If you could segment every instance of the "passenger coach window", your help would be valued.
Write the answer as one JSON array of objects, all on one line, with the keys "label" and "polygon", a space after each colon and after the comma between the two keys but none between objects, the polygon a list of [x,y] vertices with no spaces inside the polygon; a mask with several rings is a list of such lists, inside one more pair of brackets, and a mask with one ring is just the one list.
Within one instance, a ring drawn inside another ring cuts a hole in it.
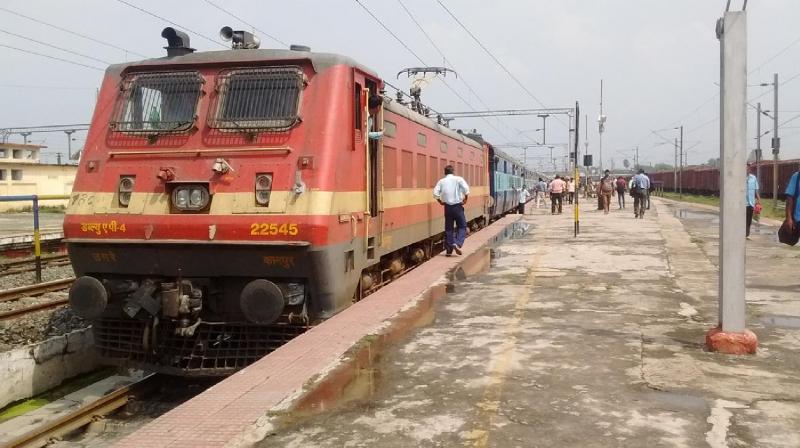
[{"label": "passenger coach window", "polygon": [[187,131],[194,123],[197,105],[203,81],[198,72],[172,72],[165,73],[129,74],[123,79],[120,91],[110,125],[114,131],[133,133],[163,133]]},{"label": "passenger coach window", "polygon": [[208,125],[213,128],[282,131],[290,128],[299,122],[299,104],[301,91],[305,84],[303,71],[298,67],[293,66],[250,69],[238,69],[223,71],[217,77],[215,104],[210,108],[212,114]]}]

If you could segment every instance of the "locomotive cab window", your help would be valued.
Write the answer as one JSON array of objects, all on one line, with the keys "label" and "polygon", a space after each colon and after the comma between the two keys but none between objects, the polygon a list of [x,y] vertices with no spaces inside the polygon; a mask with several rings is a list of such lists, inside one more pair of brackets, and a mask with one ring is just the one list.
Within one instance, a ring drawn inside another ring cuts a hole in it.
[{"label": "locomotive cab window", "polygon": [[304,75],[299,67],[288,66],[251,69],[236,69],[224,71],[218,75],[214,103],[210,109],[212,115],[209,120],[209,127],[220,129],[235,129],[281,131],[289,129],[300,121],[299,111],[300,94],[305,84]]},{"label": "locomotive cab window", "polygon": [[114,131],[133,133],[165,133],[186,131],[193,126],[196,115],[196,110],[202,87],[203,80],[198,72],[173,72],[161,73],[129,74],[123,79],[115,110],[110,126]]}]

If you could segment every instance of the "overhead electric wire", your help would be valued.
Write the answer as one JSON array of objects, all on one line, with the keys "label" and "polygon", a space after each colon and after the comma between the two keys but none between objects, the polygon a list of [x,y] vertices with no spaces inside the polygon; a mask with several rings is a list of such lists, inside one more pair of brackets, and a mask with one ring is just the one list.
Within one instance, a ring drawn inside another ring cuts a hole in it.
[{"label": "overhead electric wire", "polygon": [[85,58],[108,65],[111,65],[111,63],[94,57],[77,52],[64,48],[45,42],[32,38],[11,32],[6,30],[0,29],[0,33],[4,33],[10,35],[45,46],[59,50],[78,56]]},{"label": "overhead electric wire", "polygon": [[[449,66],[458,73],[454,66],[446,56],[443,51],[436,43],[409,9],[405,5],[402,0],[397,0],[401,7],[422,33],[429,42],[439,54],[442,58],[445,65],[451,65]],[[486,110],[491,109],[466,80],[462,74],[459,74],[459,78],[465,86],[476,98]],[[496,118],[496,121],[510,128],[507,124],[503,123],[500,119]],[[519,134],[522,131],[516,130]]]},{"label": "overhead electric wire", "polygon": [[[799,37],[771,56],[754,68],[748,71],[748,74],[751,74],[767,64],[781,56],[794,46],[800,43],[800,37]],[[702,103],[702,104],[672,123],[673,124],[681,122],[685,118],[698,111],[715,98],[719,97],[719,91],[710,98]],[[780,87],[800,77],[800,73],[798,73],[779,83]],[[752,102],[754,100],[762,97],[771,92],[768,90],[748,100],[748,102]],[[693,128],[692,131],[699,129],[719,119],[718,117],[715,119]]]},{"label": "overhead electric wire", "polygon": [[198,32],[192,30],[188,28],[156,14],[148,10],[133,4],[125,0],[115,0],[118,2],[128,6],[141,12],[156,18],[179,28],[220,46],[227,48],[227,46],[220,42],[205,35]]},{"label": "overhead electric wire", "polygon": [[0,6],[0,11],[2,11],[21,17],[39,24],[47,26],[63,32],[77,36],[105,46],[119,50],[138,56],[145,58],[149,57],[139,53],[95,38],[46,22]]},{"label": "overhead electric wire", "polygon": [[416,52],[412,49],[390,29],[368,8],[359,0],[354,1],[366,12],[388,33],[421,63],[426,66],[428,66]]},{"label": "overhead electric wire", "polygon": [[203,0],[208,4],[237,20],[257,31],[262,35],[263,35],[274,41],[279,43],[286,47],[290,45],[276,37],[260,29],[234,14],[220,6],[216,4],[210,0]]},{"label": "overhead electric wire", "polygon": [[[441,0],[436,0],[437,2],[459,25],[487,54],[517,85],[540,105],[544,108],[548,107],[537,97],[501,62],[455,15]],[[554,117],[563,124],[563,120],[558,116]]]},{"label": "overhead electric wire", "polygon": [[[390,29],[368,8],[359,0],[353,0],[366,12],[387,32],[410,53],[423,65],[427,67],[429,66],[423,59]],[[473,110],[476,110],[469,102],[444,80],[442,80],[443,84],[468,107]],[[509,139],[506,135],[489,122],[486,118],[482,119],[493,129],[504,138]]]},{"label": "overhead electric wire", "polygon": [[47,58],[75,65],[84,67],[89,68],[100,71],[104,71],[106,69],[98,67],[89,65],[66,59],[40,53],[4,44],[0,44],[0,47],[8,48],[14,50]]}]

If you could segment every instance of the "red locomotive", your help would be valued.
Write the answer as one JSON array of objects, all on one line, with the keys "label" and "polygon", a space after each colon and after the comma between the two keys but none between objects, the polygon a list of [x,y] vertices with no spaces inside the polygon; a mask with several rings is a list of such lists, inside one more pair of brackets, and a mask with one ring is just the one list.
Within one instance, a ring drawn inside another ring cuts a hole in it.
[{"label": "red locomotive", "polygon": [[[226,375],[251,363],[320,320],[331,316],[411,267],[433,256],[442,245],[443,213],[430,191],[448,163],[472,185],[465,215],[473,230],[486,224],[492,216],[514,208],[515,200],[495,210],[489,195],[490,168],[500,156],[483,144],[445,127],[400,103],[386,99],[371,120],[366,101],[383,90],[383,82],[374,72],[344,56],[311,52],[307,47],[292,46],[291,50],[261,50],[252,34],[222,29],[233,42],[234,50],[194,53],[185,34],[168,27],[161,35],[169,40],[168,57],[110,66],[105,75],[64,223],[65,237],[77,280],[70,292],[70,304],[78,314],[93,321],[95,344],[106,359],[182,375]],[[368,139],[369,124],[382,124],[383,139]],[[521,169],[517,165],[509,175],[521,186]]]}]

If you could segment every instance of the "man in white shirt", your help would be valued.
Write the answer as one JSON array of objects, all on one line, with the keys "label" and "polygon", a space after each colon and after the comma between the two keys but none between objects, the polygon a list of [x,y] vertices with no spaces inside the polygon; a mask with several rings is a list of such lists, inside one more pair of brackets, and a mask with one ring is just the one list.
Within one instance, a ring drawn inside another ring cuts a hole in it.
[{"label": "man in white shirt", "polygon": [[643,219],[646,208],[646,202],[648,197],[650,185],[650,178],[645,174],[643,169],[639,169],[638,174],[633,177],[634,191],[634,210],[636,218]]},{"label": "man in white shirt", "polygon": [[368,137],[371,140],[378,140],[382,138],[384,134],[384,132],[378,129],[375,120],[378,114],[383,101],[381,97],[377,95],[371,95],[368,100],[368,127],[367,125]]},{"label": "man in white shirt", "polygon": [[521,187],[519,193],[519,201],[517,211],[518,214],[525,214],[525,205],[528,201],[530,199],[530,195],[528,191],[525,187]]},{"label": "man in white shirt", "polygon": [[[466,221],[464,209],[470,191],[467,183],[462,177],[454,175],[454,169],[452,165],[447,165],[444,171],[445,177],[439,180],[434,188],[433,193],[434,198],[444,207],[445,229],[445,244],[446,256],[451,256],[453,251],[460,256],[462,253],[461,248],[463,245],[466,235]],[[455,223],[456,229],[453,228]]]}]

